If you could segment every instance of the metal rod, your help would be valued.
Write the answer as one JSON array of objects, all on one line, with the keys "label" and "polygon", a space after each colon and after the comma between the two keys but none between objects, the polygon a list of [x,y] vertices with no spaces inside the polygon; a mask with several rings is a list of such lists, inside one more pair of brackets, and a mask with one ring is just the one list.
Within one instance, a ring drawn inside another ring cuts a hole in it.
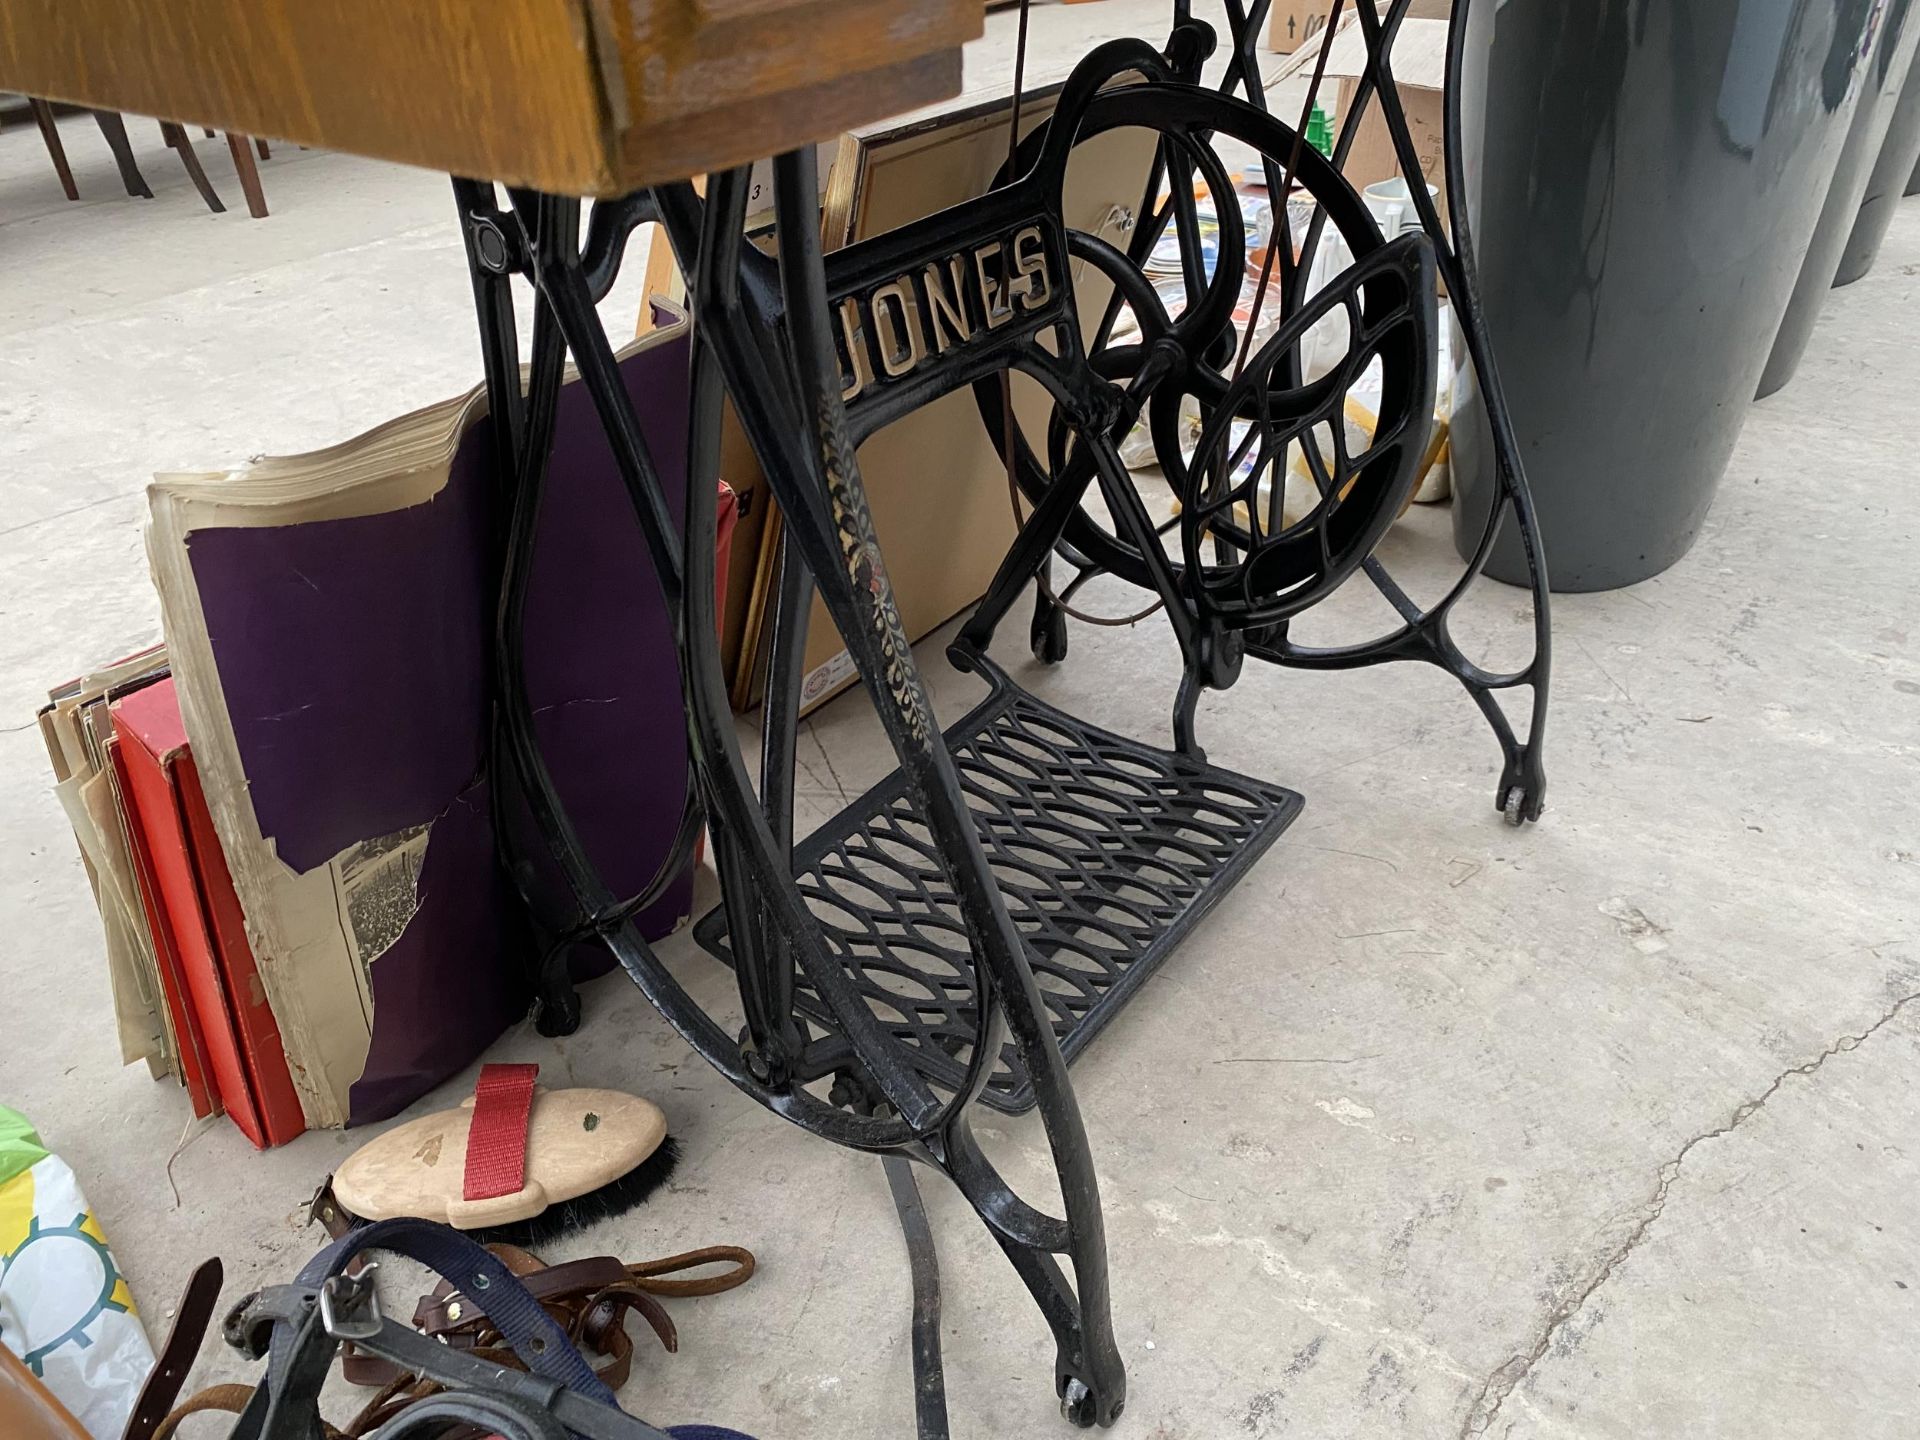
[{"label": "metal rod", "polygon": [[901,1154],[884,1155],[882,1163],[902,1229],[910,1265],[913,1297],[911,1331],[917,1440],[949,1440],[950,1433],[941,1350],[941,1295],[938,1259],[932,1231],[911,1163]]}]

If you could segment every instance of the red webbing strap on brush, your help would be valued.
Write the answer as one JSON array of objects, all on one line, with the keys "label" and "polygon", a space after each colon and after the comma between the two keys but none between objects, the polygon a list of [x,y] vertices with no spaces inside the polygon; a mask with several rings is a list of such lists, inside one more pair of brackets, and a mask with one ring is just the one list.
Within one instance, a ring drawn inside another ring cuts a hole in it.
[{"label": "red webbing strap on brush", "polygon": [[476,1084],[463,1181],[463,1198],[467,1201],[493,1199],[518,1193],[525,1187],[528,1129],[539,1068],[537,1064],[489,1064],[483,1066]]},{"label": "red webbing strap on brush", "polygon": [[677,1151],[668,1133],[666,1116],[654,1102],[627,1092],[588,1087],[536,1088],[534,1065],[483,1066],[473,1096],[464,1105],[403,1120],[369,1140],[341,1163],[316,1199],[311,1213],[334,1233],[344,1233],[360,1220],[413,1217],[445,1222],[475,1237],[524,1245],[544,1243],[582,1226],[623,1213],[644,1201],[672,1173]]}]

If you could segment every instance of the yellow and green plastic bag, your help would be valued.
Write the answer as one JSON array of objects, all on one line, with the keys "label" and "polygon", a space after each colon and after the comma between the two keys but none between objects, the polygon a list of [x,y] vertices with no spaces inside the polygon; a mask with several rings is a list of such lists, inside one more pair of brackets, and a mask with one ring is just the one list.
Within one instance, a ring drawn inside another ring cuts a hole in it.
[{"label": "yellow and green plastic bag", "polygon": [[97,1440],[117,1440],[154,1361],[153,1352],[101,1228],[69,1167],[46,1149],[24,1115],[0,1105],[0,1342],[14,1352]]}]

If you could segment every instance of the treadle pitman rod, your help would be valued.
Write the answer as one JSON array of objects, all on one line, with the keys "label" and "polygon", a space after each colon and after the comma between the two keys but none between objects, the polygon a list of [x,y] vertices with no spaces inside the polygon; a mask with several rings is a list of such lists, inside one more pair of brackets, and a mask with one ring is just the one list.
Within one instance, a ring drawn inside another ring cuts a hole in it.
[{"label": "treadle pitman rod", "polygon": [[[1113,1337],[1098,1181],[1066,1066],[1294,816],[1299,796],[1204,764],[1192,723],[1200,690],[1231,686],[1247,656],[1314,669],[1420,658],[1455,673],[1487,714],[1507,755],[1500,800],[1512,820],[1538,815],[1547,663],[1544,577],[1535,563],[1536,657],[1503,676],[1473,667],[1447,635],[1447,615],[1489,551],[1493,527],[1460,587],[1432,611],[1413,605],[1371,553],[1412,489],[1433,419],[1435,271],[1447,281],[1492,411],[1504,494],[1533,556],[1532,517],[1479,314],[1465,224],[1450,247],[1420,183],[1413,187],[1427,230],[1387,244],[1341,175],[1236,86],[1258,95],[1253,35],[1268,6],[1228,0],[1233,50],[1224,92],[1196,84],[1214,37],[1179,5],[1166,53],[1123,39],[1089,54],[988,195],[822,258],[813,149],[775,157],[776,256],[745,246],[746,172],[714,174],[704,200],[684,181],[595,204],[583,242],[578,201],[457,181],[502,472],[495,794],[515,786],[574,898],[573,914],[544,917],[543,1030],[570,1030],[579,1012],[564,978],[565,945],[596,935],[684,1039],[743,1092],[815,1135],[881,1156],[907,1235],[915,1286],[916,1413],[924,1440],[946,1436],[936,1261],[910,1163],[941,1172],[959,1189],[1006,1254],[1055,1338],[1055,1391],[1075,1424],[1112,1423],[1125,1407],[1126,1378]],[[616,897],[587,861],[543,763],[524,682],[523,609],[564,367],[571,355],[611,443],[676,636],[694,772],[675,845],[645,895]],[[989,680],[989,699],[943,735],[896,611],[855,455],[866,436],[969,385],[1033,509],[950,658]],[[1185,662],[1170,752],[1111,735],[1021,693],[986,657],[996,626],[1058,550],[1081,575],[1109,572],[1153,594]],[[713,533],[722,401],[731,401],[784,515],[758,793],[740,752],[716,649]],[[673,525],[666,488],[593,308],[616,280],[628,236],[645,222],[661,223],[689,282],[693,326],[684,529]],[[806,617],[816,587],[868,690],[900,770],[795,849],[793,774]],[[1194,181],[1234,194],[1214,138],[1244,143],[1316,203],[1355,261],[1310,302],[1282,245],[1283,324],[1256,347],[1234,323],[1249,242],[1237,206],[1218,205],[1218,255],[1202,258]],[[695,1003],[630,921],[689,853],[705,821],[724,897],[700,935],[734,964],[746,1025],[736,1036]],[[1064,224],[1061,195],[1076,144],[1126,126],[1156,132],[1156,185],[1126,253]],[[1039,1110],[1061,1190],[1057,1216],[1020,1197],[982,1154],[969,1121],[977,1102]],[[1363,570],[1394,604],[1405,625],[1372,644],[1321,651],[1293,644],[1288,622]],[[1408,175],[1419,174],[1384,57],[1410,0],[1392,0],[1383,17],[1359,7],[1372,57],[1360,93],[1379,98]],[[1181,513],[1157,525],[1117,451],[1144,421]],[[1289,450],[1332,420],[1332,454],[1307,446],[1319,498],[1308,517],[1285,524],[1277,507]],[[1370,366],[1382,372],[1380,423],[1364,450],[1350,454],[1339,421],[1347,391]],[[1043,439],[1009,428],[1000,384],[1011,370],[1036,379],[1054,408]],[[1303,379],[1299,346],[1317,321],[1345,317],[1350,353],[1325,376]],[[1165,233],[1180,240],[1186,295],[1171,312],[1140,267]],[[523,389],[511,294],[516,279],[535,291],[532,365]],[[1072,278],[1080,265],[1113,285],[1098,325],[1083,329]],[[1517,742],[1495,692],[1524,685],[1535,692],[1529,739]],[[1197,448],[1183,434],[1189,409],[1202,417]],[[1123,311],[1140,338],[1112,342]]]}]

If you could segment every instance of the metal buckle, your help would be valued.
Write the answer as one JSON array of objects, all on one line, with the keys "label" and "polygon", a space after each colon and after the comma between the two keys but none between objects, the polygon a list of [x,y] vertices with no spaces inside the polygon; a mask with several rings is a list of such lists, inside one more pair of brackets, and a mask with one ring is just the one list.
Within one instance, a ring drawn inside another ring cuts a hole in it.
[{"label": "metal buckle", "polygon": [[331,1276],[323,1282],[319,1292],[319,1308],[322,1327],[335,1340],[364,1342],[378,1336],[383,1324],[383,1317],[372,1279],[379,1265],[370,1262],[356,1274]]}]

